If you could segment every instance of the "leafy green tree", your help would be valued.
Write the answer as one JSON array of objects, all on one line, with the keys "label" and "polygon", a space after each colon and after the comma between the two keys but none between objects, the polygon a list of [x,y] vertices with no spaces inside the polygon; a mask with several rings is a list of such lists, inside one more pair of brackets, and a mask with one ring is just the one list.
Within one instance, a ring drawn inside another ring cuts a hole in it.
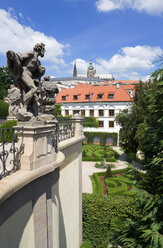
[{"label": "leafy green tree", "polygon": [[148,93],[148,89],[151,88],[151,83],[144,83],[140,81],[139,84],[135,85],[135,95],[133,99],[133,105],[129,111],[127,109],[120,112],[116,117],[116,121],[120,124],[121,128],[120,133],[120,137],[122,145],[123,148],[128,151],[132,151],[135,155],[136,153],[139,145],[139,141],[136,135],[137,133],[138,128],[139,124],[143,123],[146,115],[147,109],[147,104],[146,97]]},{"label": "leafy green tree", "polygon": [[4,67],[0,67],[0,99],[4,100],[3,99],[7,96],[7,90],[9,89],[11,84],[14,84],[14,78],[12,74],[12,73],[9,72],[8,68],[3,66]]},{"label": "leafy green tree", "polygon": [[61,113],[61,105],[59,104],[55,104],[55,108],[53,112],[53,114],[57,119],[57,117],[61,117],[62,116]]},{"label": "leafy green tree", "polygon": [[127,248],[147,248],[163,248],[163,242],[163,196],[162,194],[163,190],[163,143],[162,139],[163,121],[163,115],[162,111],[163,101],[163,70],[160,69],[152,74],[153,84],[151,88],[147,92],[145,99],[147,105],[147,109],[145,117],[144,122],[139,125],[137,130],[136,137],[138,141],[139,147],[145,154],[148,163],[144,165],[145,174],[141,175],[132,168],[130,172],[134,179],[136,184],[139,185],[140,190],[136,193],[139,200],[135,203],[143,214],[143,217],[137,221],[131,220],[126,221],[124,229],[116,233],[117,237],[115,237],[118,243]]},{"label": "leafy green tree", "polygon": [[83,127],[93,127],[98,128],[99,127],[99,123],[96,117],[86,117],[84,118]]}]

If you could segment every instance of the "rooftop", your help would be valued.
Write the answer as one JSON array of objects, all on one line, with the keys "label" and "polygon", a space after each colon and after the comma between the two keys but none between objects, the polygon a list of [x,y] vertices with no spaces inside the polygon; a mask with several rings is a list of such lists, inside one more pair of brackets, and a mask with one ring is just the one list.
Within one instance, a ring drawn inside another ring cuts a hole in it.
[{"label": "rooftop", "polygon": [[75,88],[67,89],[62,89],[56,98],[56,103],[62,103],[91,102],[115,102],[132,101],[132,98],[128,91],[130,91],[134,92],[134,85],[119,85],[119,89],[116,85],[92,85],[78,84]]}]

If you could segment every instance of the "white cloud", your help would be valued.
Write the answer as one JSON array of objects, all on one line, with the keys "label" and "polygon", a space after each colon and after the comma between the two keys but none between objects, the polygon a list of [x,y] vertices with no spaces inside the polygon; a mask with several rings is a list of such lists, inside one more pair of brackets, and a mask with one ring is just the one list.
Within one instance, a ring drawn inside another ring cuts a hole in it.
[{"label": "white cloud", "polygon": [[[110,73],[118,79],[138,79],[142,78],[143,80],[150,72],[148,71],[154,68],[153,60],[157,58],[159,54],[160,55],[163,54],[163,50],[159,47],[141,46],[137,46],[135,47],[125,47],[120,50],[119,53],[115,54],[112,58],[108,59],[98,58],[96,59],[96,63],[94,63],[94,66],[98,74],[101,73],[101,74],[105,74]],[[76,61],[77,67],[77,71],[80,73],[86,73],[87,71],[88,64],[87,62],[83,60],[78,58]]]},{"label": "white cloud", "polygon": [[[77,72],[80,74],[86,74],[87,72],[88,65],[89,63],[82,59],[80,58],[78,58],[72,62],[71,61],[71,65],[74,66],[75,61],[76,62]],[[72,74],[72,71],[71,72]]]},{"label": "white cloud", "polygon": [[[21,25],[17,20],[10,15],[10,13],[2,9],[0,9],[0,31],[1,29],[0,36],[0,54],[1,52],[4,56],[6,52],[6,51],[11,50],[22,53],[26,52],[32,49],[36,43],[41,42],[45,43],[46,47],[46,51],[45,56],[43,60],[51,63],[65,65],[63,58],[64,53],[65,53],[69,46],[68,45],[64,45],[60,43],[53,37],[47,36],[43,33],[34,30],[30,27]],[[13,11],[11,8],[9,12]]]},{"label": "white cloud", "polygon": [[159,15],[163,13],[163,0],[98,0],[97,2],[96,0],[96,5],[97,9],[101,12],[108,12],[117,9],[124,9],[128,8],[137,10],[138,11],[144,11],[148,13],[149,14],[155,15]]}]

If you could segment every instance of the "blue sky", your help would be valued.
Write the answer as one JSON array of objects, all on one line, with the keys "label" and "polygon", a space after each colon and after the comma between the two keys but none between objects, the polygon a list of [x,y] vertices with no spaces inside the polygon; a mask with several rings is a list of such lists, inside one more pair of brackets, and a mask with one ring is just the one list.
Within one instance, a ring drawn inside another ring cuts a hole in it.
[{"label": "blue sky", "polygon": [[156,69],[156,65],[152,63],[163,53],[163,0],[45,0],[24,1],[20,0],[1,0],[0,5],[0,66],[6,65],[6,59],[5,55],[7,50],[11,50],[23,53],[32,49],[35,43],[43,41],[46,45],[46,52],[45,56],[41,61],[42,65],[46,66],[46,75],[61,76],[71,76],[74,62],[76,61],[78,73],[86,73],[87,68],[90,57],[92,58],[93,64],[96,69],[97,73],[111,73],[117,79],[146,79],[150,73]]}]

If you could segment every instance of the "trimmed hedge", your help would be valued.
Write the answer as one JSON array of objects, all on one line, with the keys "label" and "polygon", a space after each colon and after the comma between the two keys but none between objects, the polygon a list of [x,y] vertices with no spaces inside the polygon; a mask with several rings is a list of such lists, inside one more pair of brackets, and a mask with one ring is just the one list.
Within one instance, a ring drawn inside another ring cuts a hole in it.
[{"label": "trimmed hedge", "polygon": [[[134,187],[131,180],[129,179],[128,175],[120,176],[117,175],[116,177],[111,177],[113,178],[108,177],[105,179],[105,183],[108,188],[109,186],[108,193],[110,195],[131,195],[131,197],[134,193],[133,192]],[[96,194],[103,195],[103,187],[102,183],[100,179],[100,176],[105,176],[106,172],[105,170],[105,172],[101,172],[95,173],[91,176],[91,178],[93,189],[93,193]],[[125,173],[129,170],[128,169],[127,167],[126,169],[112,170],[112,175],[120,174]],[[132,188],[128,191],[127,192],[127,187],[129,186]],[[118,185],[120,186],[117,186]]]},{"label": "trimmed hedge", "polygon": [[112,242],[112,238],[117,229],[122,231],[124,222],[127,218],[130,218],[137,221],[140,217],[140,213],[136,208],[134,204],[135,198],[127,196],[104,196],[100,195],[88,194],[84,193],[83,196],[83,240],[89,240],[92,244],[93,248],[104,248],[108,247],[108,244]]},{"label": "trimmed hedge", "polygon": [[4,100],[0,100],[0,118],[4,118],[8,116],[9,103],[8,105],[8,103],[3,101]]},{"label": "trimmed hedge", "polygon": [[100,136],[100,145],[101,145],[105,146],[106,142],[106,140],[108,137],[112,137],[114,141],[114,144],[112,145],[116,146],[117,144],[117,133],[113,133],[101,132],[84,132],[84,134],[88,139],[88,144],[93,144],[93,138],[98,136],[99,138]]},{"label": "trimmed hedge", "polygon": [[107,162],[114,162],[118,161],[115,159],[118,158],[119,154],[119,153],[115,151],[109,146],[105,146],[89,144],[85,145],[82,146],[82,160],[85,161],[96,161],[101,162],[105,158]]},{"label": "trimmed hedge", "polygon": [[90,241],[83,241],[82,246],[81,244],[80,248],[93,248],[93,247]]}]

